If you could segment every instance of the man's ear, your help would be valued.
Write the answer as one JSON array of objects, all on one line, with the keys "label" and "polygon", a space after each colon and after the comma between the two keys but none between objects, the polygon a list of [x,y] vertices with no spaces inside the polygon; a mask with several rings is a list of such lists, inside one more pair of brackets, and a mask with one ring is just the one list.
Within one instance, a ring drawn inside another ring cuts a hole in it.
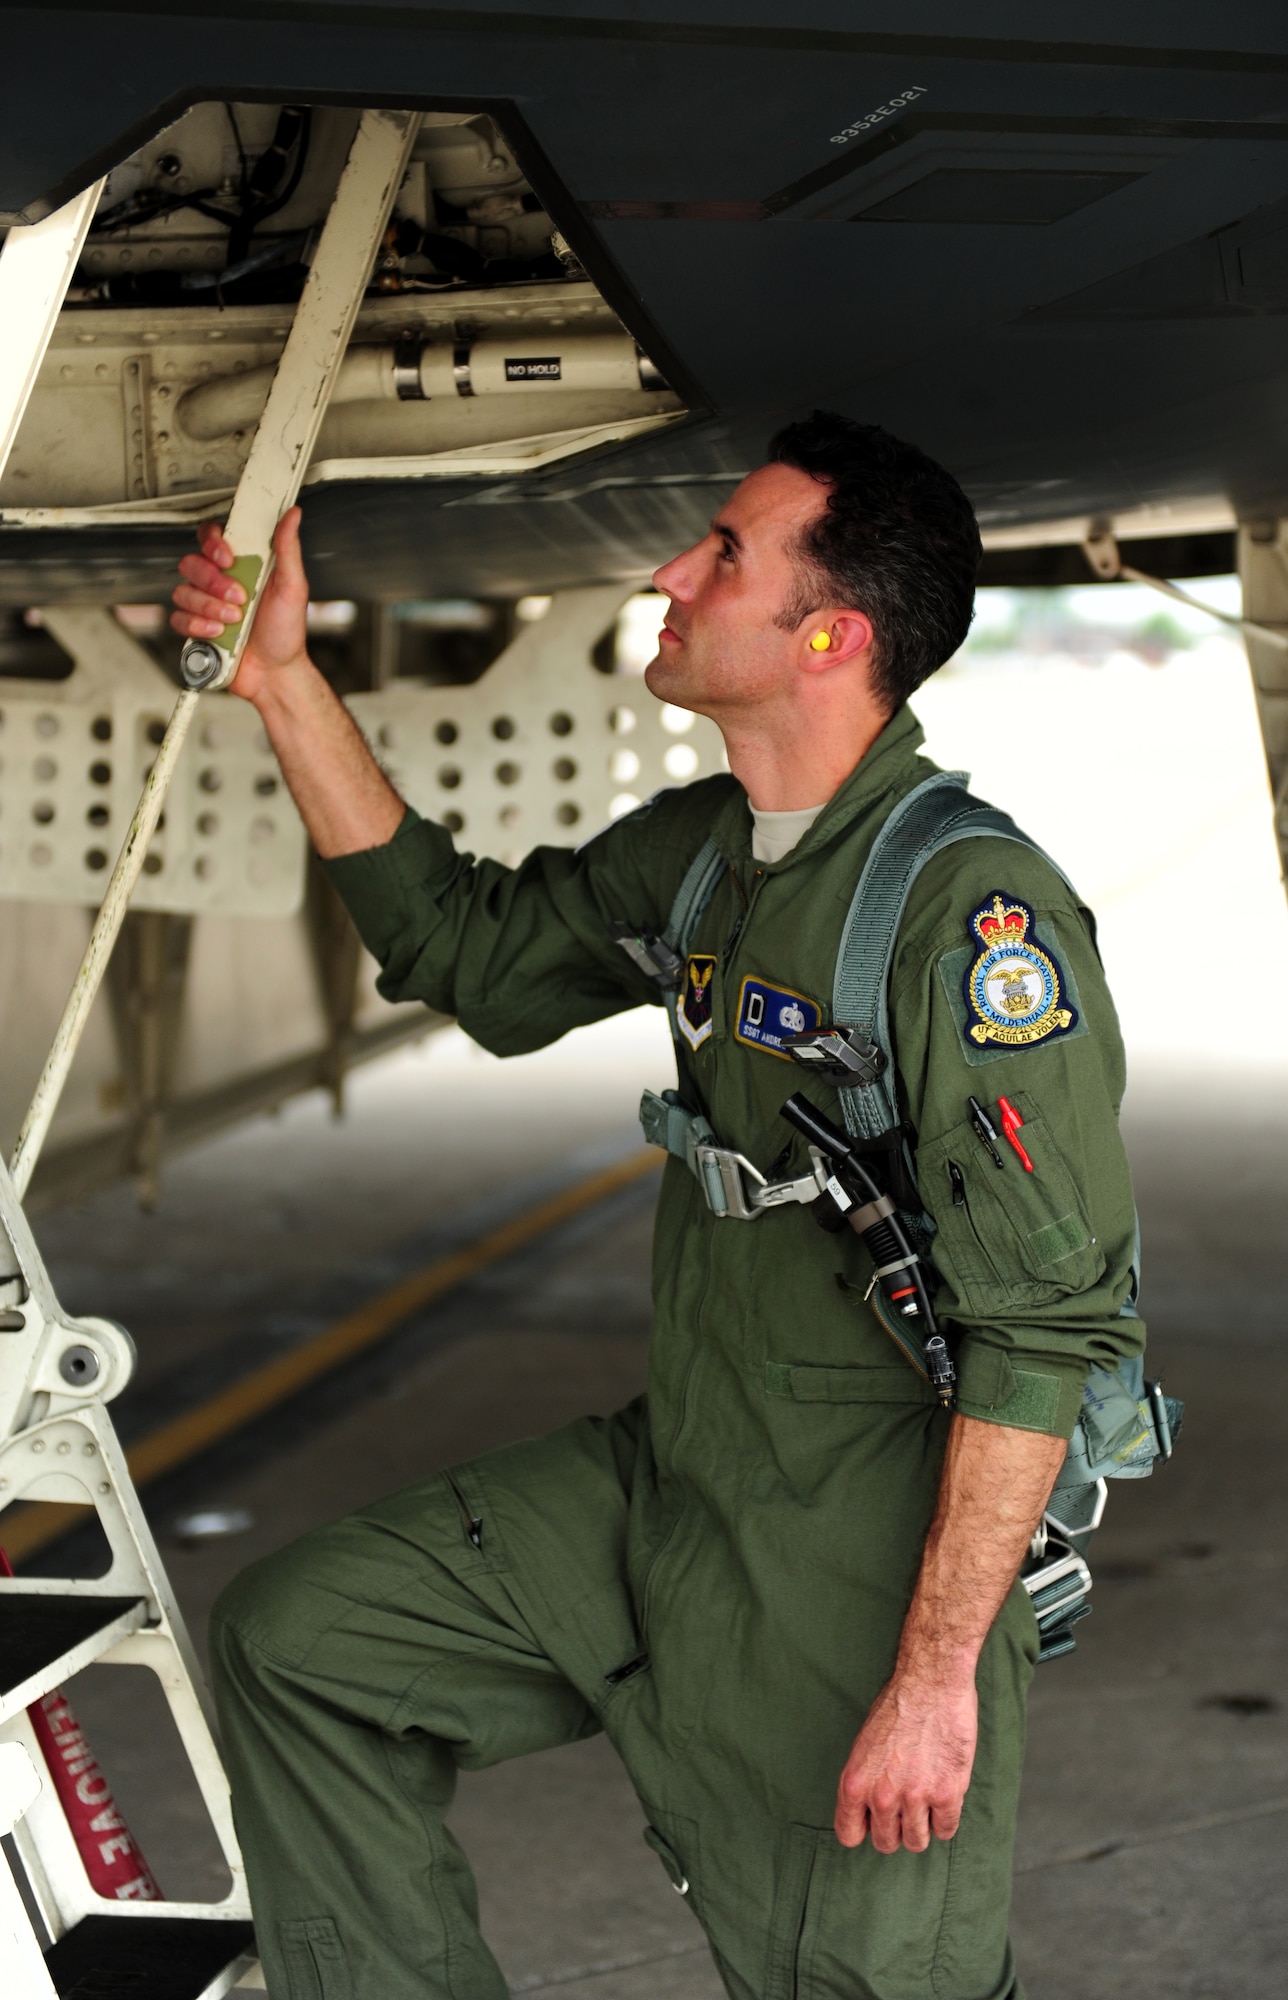
[{"label": "man's ear", "polygon": [[872,622],[861,612],[846,608],[819,611],[806,619],[801,628],[801,642],[804,666],[809,670],[821,671],[847,662],[872,649],[874,642]]}]

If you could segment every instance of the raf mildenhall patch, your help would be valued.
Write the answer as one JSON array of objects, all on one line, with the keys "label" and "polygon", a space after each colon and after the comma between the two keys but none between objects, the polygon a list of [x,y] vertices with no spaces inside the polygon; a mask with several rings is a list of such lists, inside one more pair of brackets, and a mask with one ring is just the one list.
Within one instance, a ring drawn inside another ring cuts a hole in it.
[{"label": "raf mildenhall patch", "polygon": [[717,962],[716,956],[691,954],[687,959],[684,985],[677,1010],[677,1025],[685,1038],[695,1050],[711,1035],[713,1028],[711,984]]},{"label": "raf mildenhall patch", "polygon": [[970,1040],[981,1047],[990,1042],[1012,1046],[1030,1045],[1068,1032],[1078,1023],[1077,1011],[1063,1003],[1066,980],[1054,955],[1036,944],[1034,912],[1021,901],[994,890],[987,902],[973,913],[969,921],[972,938],[982,947],[966,972],[963,983],[967,1011],[965,1031]]}]

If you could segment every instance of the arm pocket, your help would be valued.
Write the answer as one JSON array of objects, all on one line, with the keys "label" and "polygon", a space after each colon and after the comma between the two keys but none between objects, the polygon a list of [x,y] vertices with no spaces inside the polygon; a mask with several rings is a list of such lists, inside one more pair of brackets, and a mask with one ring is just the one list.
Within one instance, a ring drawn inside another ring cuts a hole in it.
[{"label": "arm pocket", "polygon": [[[998,1136],[998,1150],[1004,1162],[1000,1172],[967,1120],[920,1148],[917,1159],[918,1184],[938,1226],[933,1255],[940,1273],[966,1310],[1040,1306],[1093,1287],[1106,1268],[1106,1257],[1091,1231],[1084,1199],[1045,1120],[1028,1093],[1016,1092],[1012,1099],[1024,1121],[1021,1139],[1035,1166],[1029,1174],[1012,1148]],[[1000,1115],[989,1105],[989,1116],[1000,1129]]]}]

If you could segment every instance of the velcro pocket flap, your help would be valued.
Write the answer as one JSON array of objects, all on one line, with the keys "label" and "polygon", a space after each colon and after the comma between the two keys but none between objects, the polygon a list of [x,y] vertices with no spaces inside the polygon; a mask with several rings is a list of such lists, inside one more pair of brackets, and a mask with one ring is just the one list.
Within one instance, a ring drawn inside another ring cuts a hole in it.
[{"label": "velcro pocket flap", "polygon": [[768,1362],[764,1368],[767,1394],[806,1403],[934,1404],[935,1400],[927,1382],[903,1361],[891,1366],[829,1366]]}]

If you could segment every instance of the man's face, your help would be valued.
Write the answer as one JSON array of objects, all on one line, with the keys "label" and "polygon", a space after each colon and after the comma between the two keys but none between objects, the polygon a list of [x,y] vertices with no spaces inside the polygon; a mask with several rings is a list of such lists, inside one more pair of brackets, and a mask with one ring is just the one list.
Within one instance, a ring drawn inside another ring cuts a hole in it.
[{"label": "man's face", "polygon": [[644,676],[651,693],[664,701],[720,719],[736,710],[754,708],[782,696],[795,672],[801,637],[774,622],[799,588],[790,553],[802,531],[826,506],[827,486],[795,468],[771,463],[748,475],[718,514],[705,538],[654,574],[655,587],[671,598],[656,656]]}]

